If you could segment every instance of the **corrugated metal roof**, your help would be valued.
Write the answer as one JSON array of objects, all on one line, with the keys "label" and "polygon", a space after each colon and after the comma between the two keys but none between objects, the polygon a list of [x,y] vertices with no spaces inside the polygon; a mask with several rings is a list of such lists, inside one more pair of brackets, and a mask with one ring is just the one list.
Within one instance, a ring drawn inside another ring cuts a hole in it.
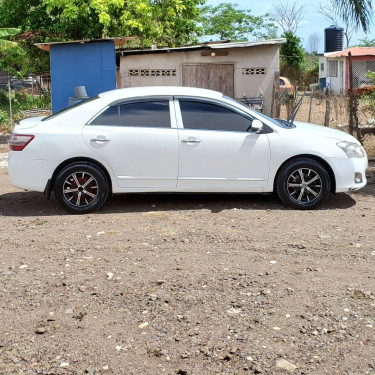
[{"label": "corrugated metal roof", "polygon": [[39,43],[34,44],[39,48],[45,51],[50,51],[50,49],[51,45],[55,45],[74,44],[82,44],[96,42],[109,41],[113,41],[115,46],[121,46],[125,44],[128,40],[133,40],[138,38],[136,37],[121,37],[117,38],[109,38],[97,39],[83,40],[67,41],[61,42]]},{"label": "corrugated metal roof", "polygon": [[214,44],[206,43],[205,45],[209,46],[211,49],[234,48],[240,48],[256,46],[265,45],[269,45],[282,44],[286,42],[286,38],[276,38],[278,39],[274,39],[255,41],[238,42],[228,43]]},{"label": "corrugated metal roof", "polygon": [[338,57],[347,57],[349,52],[351,52],[352,56],[375,56],[375,47],[353,47],[342,51],[336,52],[325,53],[324,56],[331,58]]},{"label": "corrugated metal roof", "polygon": [[116,52],[122,55],[149,54],[167,53],[176,52],[181,52],[201,50],[207,50],[239,48],[260,46],[263,45],[275,45],[282,44],[286,42],[286,38],[279,38],[275,39],[272,39],[256,41],[236,42],[211,42],[203,43],[200,45],[179,47],[169,48],[147,49],[132,50],[126,49],[117,49]]}]

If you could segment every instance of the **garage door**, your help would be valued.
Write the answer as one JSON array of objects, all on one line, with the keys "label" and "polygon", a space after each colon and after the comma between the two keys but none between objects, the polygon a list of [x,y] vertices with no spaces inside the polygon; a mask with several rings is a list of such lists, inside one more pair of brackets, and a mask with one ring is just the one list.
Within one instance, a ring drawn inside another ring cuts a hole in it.
[{"label": "garage door", "polygon": [[183,65],[182,70],[182,86],[205,88],[219,91],[230,97],[234,97],[234,66],[231,64],[196,64],[192,65]]}]

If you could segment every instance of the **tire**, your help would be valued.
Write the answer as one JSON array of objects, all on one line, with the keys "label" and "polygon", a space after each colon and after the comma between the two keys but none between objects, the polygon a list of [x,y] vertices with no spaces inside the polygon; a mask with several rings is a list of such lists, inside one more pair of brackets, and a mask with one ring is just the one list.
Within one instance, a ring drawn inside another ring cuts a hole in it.
[{"label": "tire", "polygon": [[306,158],[300,158],[291,161],[281,168],[277,176],[276,183],[276,190],[279,197],[285,205],[292,208],[304,210],[315,208],[320,204],[327,199],[331,189],[331,183],[329,175],[326,169],[318,162],[312,159]]},{"label": "tire", "polygon": [[109,191],[109,184],[107,179],[102,170],[95,165],[90,163],[76,163],[65,167],[58,175],[55,180],[54,187],[55,196],[60,205],[66,210],[74,214],[83,214],[95,211],[103,205],[107,198]]}]

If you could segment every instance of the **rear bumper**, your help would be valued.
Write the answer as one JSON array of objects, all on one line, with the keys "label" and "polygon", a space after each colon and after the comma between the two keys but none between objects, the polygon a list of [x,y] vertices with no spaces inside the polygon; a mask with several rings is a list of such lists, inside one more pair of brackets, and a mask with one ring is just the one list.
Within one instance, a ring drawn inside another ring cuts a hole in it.
[{"label": "rear bumper", "polygon": [[50,180],[56,167],[56,162],[37,159],[31,159],[25,152],[10,151],[9,155],[8,168],[10,178],[12,185],[18,188],[40,192],[44,192],[46,188],[49,178]]},{"label": "rear bumper", "polygon": [[[333,168],[336,180],[336,193],[353,191],[358,190],[364,187],[367,182],[365,173],[368,166],[368,160],[365,156],[364,158],[345,158],[347,159],[331,158],[330,160],[332,168]],[[361,177],[361,182],[356,181],[356,175],[358,179],[359,173]]]}]

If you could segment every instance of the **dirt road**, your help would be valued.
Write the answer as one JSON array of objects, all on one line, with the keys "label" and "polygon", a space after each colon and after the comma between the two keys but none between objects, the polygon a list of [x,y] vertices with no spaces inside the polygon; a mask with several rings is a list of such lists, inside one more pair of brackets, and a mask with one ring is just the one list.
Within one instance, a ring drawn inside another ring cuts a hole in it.
[{"label": "dirt road", "polygon": [[99,213],[74,217],[60,209],[53,197],[47,202],[40,193],[24,192],[11,187],[6,169],[0,169],[0,255],[0,374],[181,374],[375,374],[375,185],[371,184],[358,193],[333,195],[319,210],[302,212],[286,209],[275,196],[246,195],[140,195],[118,196],[110,200]]}]

